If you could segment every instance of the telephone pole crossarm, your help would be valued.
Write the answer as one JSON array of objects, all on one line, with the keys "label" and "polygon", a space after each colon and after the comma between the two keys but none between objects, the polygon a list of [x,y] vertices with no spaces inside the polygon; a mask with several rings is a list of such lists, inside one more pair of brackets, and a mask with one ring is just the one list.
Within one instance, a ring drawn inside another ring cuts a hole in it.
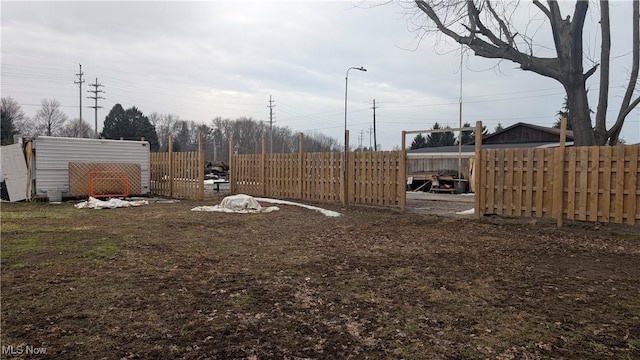
[{"label": "telephone pole crossarm", "polygon": [[86,81],[81,78],[84,74],[82,71],[82,66],[83,65],[79,64],[79,73],[78,73],[74,75],[78,76],[78,81],[74,81],[74,83],[79,85],[79,117],[81,123],[82,121],[82,84]]},{"label": "telephone pole crossarm", "polygon": [[98,82],[98,78],[96,78],[95,83],[88,85],[94,88],[93,90],[88,90],[89,93],[93,93],[93,96],[89,96],[86,98],[92,99],[95,101],[95,105],[90,107],[94,109],[95,113],[94,124],[94,137],[98,139],[97,120],[97,110],[98,108],[102,108],[102,106],[98,106],[98,100],[101,99],[106,99],[98,94],[103,93],[104,93],[104,91],[99,89],[99,88],[105,86]]}]

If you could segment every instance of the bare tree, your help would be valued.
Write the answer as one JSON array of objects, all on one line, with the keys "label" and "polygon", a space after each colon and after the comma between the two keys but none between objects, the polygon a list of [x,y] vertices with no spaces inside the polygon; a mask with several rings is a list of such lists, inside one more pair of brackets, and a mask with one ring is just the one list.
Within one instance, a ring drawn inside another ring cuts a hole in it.
[{"label": "bare tree", "polygon": [[259,153],[261,150],[261,142],[262,138],[267,132],[267,128],[263,121],[259,122],[251,118],[241,117],[241,118],[234,120],[232,124],[233,128],[232,137],[234,145],[238,153]]},{"label": "bare tree", "polygon": [[60,131],[59,135],[64,137],[85,138],[93,138],[94,130],[88,122],[84,120],[80,120],[79,118],[75,118],[64,125]]},{"label": "bare tree", "polygon": [[[608,1],[600,1],[600,22],[602,39],[600,61],[584,71],[583,32],[590,1],[576,1],[572,16],[567,16],[563,18],[558,1],[549,0],[546,5],[538,0],[533,1],[534,6],[540,11],[550,26],[556,57],[545,57],[539,54],[542,47],[534,45],[533,38],[526,34],[533,27],[517,28],[514,17],[518,6],[524,6],[519,2],[503,2],[484,0],[455,1],[447,0],[415,0],[416,7],[425,14],[431,22],[424,25],[423,29],[428,32],[440,33],[473,50],[476,56],[488,58],[509,60],[520,65],[521,69],[554,79],[561,83],[566,92],[576,145],[593,145],[616,144],[625,118],[640,102],[640,95],[633,99],[634,91],[637,83],[640,60],[640,18],[639,1],[633,1],[632,20],[632,62],[628,85],[615,123],[610,129],[606,129],[606,114],[608,106],[611,35]],[[597,70],[600,66],[600,94],[595,127],[591,124],[586,82]]]},{"label": "bare tree", "polygon": [[34,120],[36,124],[36,133],[43,134],[49,136],[56,136],[63,127],[67,120],[67,116],[59,110],[60,104],[56,99],[50,100],[45,98],[41,102],[41,107],[36,114]]},{"label": "bare tree", "polygon": [[310,152],[323,152],[340,151],[342,148],[336,139],[315,131],[305,133],[304,144],[304,150]]},{"label": "bare tree", "polygon": [[176,122],[181,121],[179,117],[175,115],[169,114],[160,114],[154,112],[149,115],[149,121],[155,126],[158,137],[159,147],[159,151],[168,151],[168,140],[170,134],[175,136],[174,127]]},{"label": "bare tree", "polygon": [[[233,120],[218,117],[212,120],[211,127],[207,127],[212,137],[206,142],[211,142],[215,139],[218,160],[227,161],[229,158],[229,141],[233,140],[234,147],[233,152],[238,154],[257,153],[261,153],[261,148],[262,138],[268,134],[268,127],[265,122],[243,117]],[[298,151],[298,133],[294,134],[289,128],[273,126],[273,149],[274,153],[290,153]],[[305,135],[304,146],[304,151],[310,152],[329,151],[341,151],[342,148],[337,140],[318,132],[311,132]]]}]

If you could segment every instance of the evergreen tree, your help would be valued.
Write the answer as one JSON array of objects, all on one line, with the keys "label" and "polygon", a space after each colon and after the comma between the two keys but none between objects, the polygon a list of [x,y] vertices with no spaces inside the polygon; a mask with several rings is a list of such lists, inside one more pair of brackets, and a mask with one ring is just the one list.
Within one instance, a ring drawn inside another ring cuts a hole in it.
[{"label": "evergreen tree", "polygon": [[566,130],[572,130],[571,115],[570,117],[569,109],[567,101],[567,97],[565,96],[562,109],[557,112],[558,117],[553,126],[553,128],[555,128],[559,129],[561,125],[561,121],[562,117],[566,117],[567,120],[566,125]]},{"label": "evergreen tree", "polygon": [[157,151],[159,146],[157,134],[155,128],[146,116],[135,107],[126,110],[119,104],[115,104],[105,119],[103,129],[101,136],[108,139],[140,140],[143,138],[149,142],[151,151]]},{"label": "evergreen tree", "polygon": [[426,138],[421,134],[417,134],[419,135],[416,135],[411,144],[410,149],[411,150],[427,147]]},{"label": "evergreen tree", "polygon": [[461,131],[460,143],[464,145],[469,143],[473,141],[474,140],[473,129],[469,123],[464,123],[463,128],[468,128],[468,130],[465,130]]},{"label": "evergreen tree", "polygon": [[[439,146],[451,146],[456,144],[456,137],[454,133],[455,132],[444,132],[446,133],[442,133],[442,145]],[[448,128],[450,128],[450,126],[445,127]]]},{"label": "evergreen tree", "polygon": [[[484,124],[482,127],[482,136],[487,135],[489,132],[486,126]],[[471,136],[470,134],[471,141],[475,141],[475,128],[473,128],[472,132],[471,130]]]},{"label": "evergreen tree", "polygon": [[494,133],[496,133],[504,129],[503,125],[499,122],[496,126],[494,130]]},{"label": "evergreen tree", "polygon": [[[427,137],[427,147],[436,147],[441,146],[442,140],[442,134],[444,133],[430,133]],[[433,130],[437,130],[441,129],[440,125],[436,122],[433,126],[432,128]]]},{"label": "evergreen tree", "polygon": [[[436,132],[430,133],[427,137],[427,147],[434,147],[451,146],[455,144],[455,136],[453,132]],[[444,129],[436,121],[432,129],[434,130]],[[451,128],[448,125],[445,129]]]},{"label": "evergreen tree", "polygon": [[1,97],[1,125],[0,123],[1,136],[0,141],[2,145],[13,144],[13,135],[17,133],[16,125],[24,119],[24,114],[17,101],[10,97]]}]

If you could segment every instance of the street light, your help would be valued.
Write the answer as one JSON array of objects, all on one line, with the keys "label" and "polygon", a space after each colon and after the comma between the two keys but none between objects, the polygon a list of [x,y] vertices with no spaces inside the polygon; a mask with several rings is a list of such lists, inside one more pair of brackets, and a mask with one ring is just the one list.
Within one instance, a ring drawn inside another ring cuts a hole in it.
[{"label": "street light", "polygon": [[366,72],[368,70],[363,67],[362,66],[360,67],[351,67],[347,69],[345,79],[345,122],[344,126],[345,134],[345,155],[348,151],[347,146],[347,124],[347,97],[348,81],[348,77],[349,71],[353,69]]},{"label": "street light", "polygon": [[348,190],[347,180],[348,176],[347,172],[348,148],[347,125],[347,99],[348,79],[349,71],[353,69],[361,71],[368,71],[363,67],[351,67],[347,69],[345,79],[345,107],[344,142],[345,140],[344,148],[343,171],[343,187],[342,194],[343,192],[342,200],[343,204],[347,204]]}]

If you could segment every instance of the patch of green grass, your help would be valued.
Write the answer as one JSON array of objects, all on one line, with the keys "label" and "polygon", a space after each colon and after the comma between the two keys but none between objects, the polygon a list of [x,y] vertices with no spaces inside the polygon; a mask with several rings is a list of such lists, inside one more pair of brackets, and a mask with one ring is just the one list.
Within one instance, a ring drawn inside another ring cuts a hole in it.
[{"label": "patch of green grass", "polygon": [[587,343],[588,347],[592,349],[596,354],[601,355],[605,355],[609,353],[610,352],[607,346],[606,346],[602,344],[591,341]]},{"label": "patch of green grass", "polygon": [[241,307],[245,307],[250,306],[256,303],[256,298],[249,294],[243,293],[239,293],[235,294],[232,294],[230,297],[231,301],[236,305]]},{"label": "patch of green grass", "polygon": [[[31,208],[26,211],[2,211],[2,217],[3,221],[11,220],[15,221],[35,219],[41,218],[52,219],[68,219],[73,217],[75,215],[70,213],[70,211],[63,209],[63,211],[58,211],[58,209],[45,209],[40,207],[38,208]],[[72,209],[77,211],[77,209],[73,208]]]},{"label": "patch of green grass", "polygon": [[610,305],[612,307],[634,315],[635,316],[640,316],[640,298],[632,298],[622,299],[616,302],[611,302]]},{"label": "patch of green grass", "polygon": [[113,242],[107,242],[96,247],[84,253],[86,256],[94,258],[99,258],[112,257],[120,251],[120,245]]},{"label": "patch of green grass", "polygon": [[15,232],[19,231],[23,229],[23,227],[18,224],[11,222],[7,222],[4,218],[3,220],[0,224],[0,232],[5,233],[11,232]]},{"label": "patch of green grass", "polygon": [[626,234],[613,234],[617,239],[625,241],[640,241],[640,235]]},{"label": "patch of green grass", "polygon": [[9,259],[18,256],[24,255],[35,250],[39,246],[41,242],[41,238],[38,236],[29,236],[27,237],[21,237],[20,239],[8,241],[4,241],[2,248],[2,252],[0,258],[3,260]]},{"label": "patch of green grass", "polygon": [[22,263],[16,263],[18,264],[12,264],[9,268],[17,270],[25,268],[29,265]]}]

